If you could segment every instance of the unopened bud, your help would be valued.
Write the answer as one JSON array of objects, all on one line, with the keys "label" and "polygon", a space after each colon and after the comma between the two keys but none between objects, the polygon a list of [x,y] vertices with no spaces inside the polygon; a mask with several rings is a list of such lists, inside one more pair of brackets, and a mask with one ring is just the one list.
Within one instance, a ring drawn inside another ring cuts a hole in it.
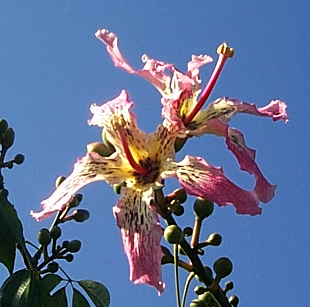
[{"label": "unopened bud", "polygon": [[73,240],[69,242],[67,248],[68,251],[72,253],[74,253],[78,252],[81,248],[81,241],[79,240]]},{"label": "unopened bud", "polygon": [[55,187],[58,188],[59,187],[61,183],[65,181],[66,177],[62,176],[60,176],[56,179],[55,183]]},{"label": "unopened bud", "polygon": [[218,278],[223,278],[231,274],[231,273],[233,269],[233,265],[231,261],[231,260],[226,257],[222,257],[218,259],[217,259],[213,265],[214,272],[215,272]]},{"label": "unopened bud", "polygon": [[179,216],[183,215],[185,210],[184,211],[184,207],[180,204],[175,204],[171,206],[172,212],[174,215]]},{"label": "unopened bud", "polygon": [[239,303],[239,298],[236,296],[234,295],[229,298],[229,302],[233,307],[237,307]]},{"label": "unopened bud", "polygon": [[15,137],[15,133],[13,129],[10,126],[10,129],[9,127],[3,135],[2,142],[2,144],[3,148],[7,149],[11,147],[13,145]]},{"label": "unopened bud", "polygon": [[90,215],[89,211],[84,209],[77,209],[79,210],[75,210],[72,214],[72,219],[76,221],[77,222],[83,222],[89,219]]},{"label": "unopened bud", "polygon": [[87,145],[87,152],[89,153],[94,152],[98,154],[103,157],[109,157],[115,150],[115,149],[113,150],[105,145],[105,144],[99,142],[95,142]]},{"label": "unopened bud", "polygon": [[0,195],[4,197],[7,197],[9,195],[9,191],[6,189],[1,189],[0,191]]},{"label": "unopened bud", "polygon": [[179,138],[176,138],[174,145],[175,152],[177,152],[181,150],[185,144],[188,138],[187,137],[181,138],[177,137]]},{"label": "unopened bud", "polygon": [[74,256],[72,254],[68,254],[63,258],[68,262],[72,262],[74,260]]},{"label": "unopened bud", "polygon": [[222,240],[222,236],[220,234],[216,233],[212,233],[207,240],[207,241],[205,242],[209,244],[207,245],[218,246],[221,244]]},{"label": "unopened bud", "polygon": [[190,304],[190,307],[208,307],[208,305],[202,300],[198,299],[194,299]]},{"label": "unopened bud", "polygon": [[168,225],[164,231],[164,236],[167,242],[171,244],[177,244],[181,242],[184,236],[183,233],[182,229],[176,225]]},{"label": "unopened bud", "polygon": [[46,246],[50,244],[51,240],[51,235],[49,230],[45,228],[42,228],[39,232],[37,237],[39,244],[43,245],[41,246]]},{"label": "unopened bud", "polygon": [[199,197],[195,200],[194,207],[194,211],[197,217],[201,219],[202,220],[208,217],[213,213],[214,207],[214,203],[206,199],[204,199]]},{"label": "unopened bud", "polygon": [[24,161],[25,160],[25,156],[22,154],[19,154],[15,155],[15,156],[13,160],[15,164],[16,163],[17,165],[21,165]]},{"label": "unopened bud", "polygon": [[193,228],[191,227],[185,227],[183,230],[184,236],[187,237],[192,235],[193,233]]},{"label": "unopened bud", "polygon": [[0,119],[0,133],[1,135],[6,132],[6,131],[8,128],[8,124],[6,120],[4,119]]},{"label": "unopened bud", "polygon": [[47,271],[51,273],[55,273],[57,272],[59,267],[58,263],[54,262],[50,262],[52,263],[49,263],[47,267]]},{"label": "unopened bud", "polygon": [[201,286],[197,286],[194,288],[194,292],[198,295],[200,295],[206,292],[207,289],[205,287]]},{"label": "unopened bud", "polygon": [[61,229],[60,227],[56,225],[57,226],[53,226],[50,232],[50,234],[52,238],[52,239],[57,240],[61,235]]},{"label": "unopened bud", "polygon": [[233,282],[229,281],[231,282],[226,282],[225,285],[224,292],[226,295],[226,293],[234,288],[234,286]]}]

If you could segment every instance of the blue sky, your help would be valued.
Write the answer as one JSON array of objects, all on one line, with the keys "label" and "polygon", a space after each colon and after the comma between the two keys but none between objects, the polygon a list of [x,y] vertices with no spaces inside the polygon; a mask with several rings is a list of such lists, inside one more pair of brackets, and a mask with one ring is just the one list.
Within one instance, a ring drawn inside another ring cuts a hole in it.
[{"label": "blue sky", "polygon": [[[41,201],[52,193],[56,176],[69,174],[76,159],[85,154],[86,144],[100,140],[100,129],[86,125],[91,115],[89,107],[92,102],[103,103],[117,96],[125,88],[134,102],[139,126],[150,133],[160,122],[160,96],[148,82],[114,67],[102,43],[95,38],[94,33],[98,28],[106,28],[118,34],[120,47],[128,61],[136,68],[142,67],[141,55],[145,53],[154,58],[174,64],[183,71],[192,54],[208,54],[216,58],[216,47],[225,40],[235,49],[235,58],[229,60],[209,101],[226,95],[263,106],[273,99],[281,99],[288,103],[289,124],[243,115],[236,116],[230,124],[243,131],[248,145],[257,150],[257,160],[261,169],[270,182],[278,185],[276,196],[270,203],[263,205],[263,215],[254,217],[237,216],[233,207],[217,208],[202,230],[205,237],[212,232],[219,232],[223,237],[222,246],[208,249],[203,259],[208,266],[220,256],[228,256],[234,262],[234,271],[230,278],[236,285],[232,292],[240,296],[240,306],[299,306],[308,300],[306,288],[309,283],[309,178],[309,146],[306,120],[310,111],[308,102],[309,58],[309,3],[305,1],[231,1],[111,1],[33,1],[2,1],[0,19],[0,117],[6,118],[16,132],[16,143],[9,156],[19,152],[26,154],[25,164],[4,173],[11,200],[15,205],[23,222],[27,239],[34,241],[40,227],[48,227],[53,220],[44,221],[39,224],[29,216],[30,209],[39,210]],[[158,298],[156,289],[143,285],[136,286],[128,281],[128,266],[111,208],[118,198],[107,184],[99,182],[83,189],[82,207],[89,209],[92,218],[86,223],[63,225],[66,238],[80,238],[83,242],[83,248],[72,265],[64,265],[72,279],[93,279],[104,283],[109,289],[112,297],[111,306],[174,306],[174,287],[172,266],[162,268],[167,290]],[[235,158],[227,151],[221,138],[203,136],[192,141],[178,156],[181,160],[185,154],[202,156],[213,165],[222,166],[230,179],[247,189],[253,187],[253,178],[240,171]],[[184,216],[179,220],[182,226],[192,226],[191,206],[189,202]],[[205,85],[214,67],[212,63],[201,68],[202,81]],[[0,267],[0,280],[7,278],[6,270]]]}]

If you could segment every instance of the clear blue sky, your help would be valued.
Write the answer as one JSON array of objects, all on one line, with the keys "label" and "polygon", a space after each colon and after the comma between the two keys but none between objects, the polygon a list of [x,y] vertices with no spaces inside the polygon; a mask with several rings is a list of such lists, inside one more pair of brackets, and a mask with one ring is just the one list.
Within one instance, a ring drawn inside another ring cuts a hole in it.
[{"label": "clear blue sky", "polygon": [[[210,232],[219,232],[223,237],[223,245],[206,251],[205,263],[210,265],[220,256],[230,256],[235,266],[230,279],[235,283],[234,293],[240,297],[240,306],[304,306],[308,300],[307,287],[310,281],[309,256],[309,149],[307,117],[310,112],[309,103],[309,19],[310,6],[308,1],[205,1],[141,1],[99,0],[77,1],[2,1],[0,7],[0,117],[6,118],[16,132],[16,143],[11,155],[21,152],[27,157],[23,165],[5,173],[6,185],[10,191],[10,200],[14,203],[23,222],[27,239],[34,241],[38,229],[49,226],[52,220],[38,223],[28,215],[31,209],[38,211],[42,200],[52,193],[56,176],[69,174],[76,159],[84,155],[87,143],[100,141],[100,129],[86,125],[91,115],[89,107],[92,102],[102,103],[116,97],[122,89],[128,90],[134,103],[139,126],[150,133],[160,122],[160,96],[152,86],[143,80],[114,67],[102,43],[95,38],[94,33],[98,28],[106,28],[118,34],[120,47],[128,61],[136,68],[142,67],[141,54],[172,63],[184,71],[191,54],[208,54],[216,58],[216,47],[225,40],[235,49],[235,57],[228,62],[210,100],[227,95],[263,106],[273,99],[281,99],[287,102],[290,121],[286,126],[283,122],[274,123],[269,119],[240,115],[234,118],[231,124],[244,132],[248,146],[257,149],[257,162],[270,182],[278,185],[276,196],[270,203],[263,205],[263,215],[254,217],[237,216],[233,207],[218,208],[202,230],[206,238]],[[126,306],[174,306],[175,298],[172,266],[162,268],[166,289],[161,298],[155,289],[144,285],[134,286],[128,279],[128,266],[111,208],[115,205],[117,197],[106,183],[100,182],[82,189],[84,199],[81,206],[90,210],[91,218],[86,224],[69,224],[64,227],[65,237],[83,239],[83,249],[76,257],[74,264],[67,267],[67,271],[73,279],[93,279],[104,283],[110,290],[113,307]],[[254,179],[240,171],[236,160],[226,149],[223,139],[204,136],[193,141],[179,155],[180,160],[186,154],[201,155],[213,165],[222,166],[229,177],[244,188],[251,189]],[[180,219],[182,226],[190,226],[192,221],[191,208],[188,203],[185,217]],[[202,81],[206,83],[213,68],[212,64],[201,68]],[[7,277],[6,270],[0,267],[0,281]]]}]

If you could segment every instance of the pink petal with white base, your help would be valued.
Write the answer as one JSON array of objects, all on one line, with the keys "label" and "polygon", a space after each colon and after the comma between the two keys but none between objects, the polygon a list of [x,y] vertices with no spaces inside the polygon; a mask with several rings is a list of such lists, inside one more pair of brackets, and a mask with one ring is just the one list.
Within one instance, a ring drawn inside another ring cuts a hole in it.
[{"label": "pink petal with white base", "polygon": [[146,283],[157,288],[160,295],[163,291],[165,286],[162,281],[161,266],[161,259],[163,255],[160,245],[162,231],[155,209],[149,206],[149,192],[139,193],[136,191],[126,188],[122,188],[122,196],[118,203],[113,209],[115,215],[117,220],[117,224],[121,231],[125,253],[128,259],[130,268],[130,280],[137,284]]}]

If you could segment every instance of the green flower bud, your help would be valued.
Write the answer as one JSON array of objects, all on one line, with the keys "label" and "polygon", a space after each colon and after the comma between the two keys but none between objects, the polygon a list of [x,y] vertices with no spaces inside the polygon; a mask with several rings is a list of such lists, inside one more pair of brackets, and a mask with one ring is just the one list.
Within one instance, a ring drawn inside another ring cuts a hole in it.
[{"label": "green flower bud", "polygon": [[221,244],[222,240],[222,236],[220,234],[216,233],[212,233],[206,241],[209,245],[215,246],[219,246]]},{"label": "green flower bud", "polygon": [[202,300],[198,299],[194,299],[190,304],[190,307],[208,307],[208,305]]},{"label": "green flower bud", "polygon": [[184,236],[187,237],[192,235],[193,233],[193,228],[191,227],[185,227],[183,230]]},{"label": "green flower bud", "polygon": [[236,296],[234,295],[229,298],[229,302],[233,307],[237,307],[237,306],[239,303],[239,298]]},{"label": "green flower bud", "polygon": [[72,254],[68,254],[63,258],[68,262],[72,262],[74,260],[74,256]]},{"label": "green flower bud", "polygon": [[70,208],[74,208],[79,206],[80,203],[76,197],[77,196],[73,196],[73,197],[69,204],[68,204]]},{"label": "green flower bud", "polygon": [[68,251],[72,253],[74,253],[78,252],[81,248],[81,241],[77,240],[73,240],[69,242],[67,248]]},{"label": "green flower bud", "polygon": [[184,211],[184,207],[180,204],[175,204],[171,206],[172,212],[174,215],[179,216],[183,215],[185,210]]},{"label": "green flower bud", "polygon": [[124,182],[120,182],[122,183],[116,184],[113,185],[113,189],[115,193],[120,195],[121,193],[121,188],[126,186],[126,183]]},{"label": "green flower bud", "polygon": [[56,180],[55,183],[55,187],[58,188],[62,182],[67,178],[63,176],[59,176]]},{"label": "green flower bud", "polygon": [[197,217],[201,219],[202,220],[208,217],[213,213],[214,207],[214,203],[206,199],[204,199],[199,197],[195,200],[194,207],[194,211]]},{"label": "green flower bud", "polygon": [[184,236],[183,233],[182,229],[176,225],[168,225],[164,231],[164,236],[167,242],[171,244],[177,244],[181,242]]},{"label": "green flower bud", "polygon": [[83,195],[81,194],[76,194],[75,197],[80,203],[83,199]]},{"label": "green flower bud", "polygon": [[198,296],[199,299],[203,301],[208,305],[206,306],[213,306],[214,299],[213,298],[212,294],[208,291]]},{"label": "green flower bud", "polygon": [[87,145],[87,152],[89,153],[94,152],[98,154],[103,157],[109,157],[114,151],[115,153],[115,149],[110,148],[104,144],[99,142],[95,142]]},{"label": "green flower bud", "polygon": [[229,281],[231,282],[226,282],[225,285],[225,289],[224,290],[225,294],[229,291],[233,289],[234,287],[234,286],[233,282]]},{"label": "green flower bud", "polygon": [[72,219],[76,221],[77,222],[83,222],[89,219],[90,215],[89,211],[84,209],[77,209],[79,210],[75,210],[72,214]]},{"label": "green flower bud", "polygon": [[13,145],[15,137],[15,133],[13,129],[10,126],[10,129],[9,127],[3,135],[2,142],[2,144],[3,148],[7,149],[11,147]]},{"label": "green flower bud", "polygon": [[37,238],[40,245],[45,246],[49,245],[51,241],[51,235],[49,230],[45,228],[42,228],[39,232]]},{"label": "green flower bud", "polygon": [[176,138],[174,146],[175,152],[177,152],[181,150],[185,144],[188,138],[187,137],[181,138],[177,137],[179,138]]},{"label": "green flower bud", "polygon": [[4,197],[7,197],[9,195],[9,191],[6,189],[1,189],[0,191],[0,195]]},{"label": "green flower bud", "polygon": [[63,241],[62,246],[63,248],[67,248],[69,243],[69,242],[70,241],[67,240]]},{"label": "green flower bud", "polygon": [[52,273],[56,273],[58,271],[59,267],[58,263],[54,262],[52,262],[48,264],[47,268],[48,272]]},{"label": "green flower bud", "polygon": [[206,288],[202,286],[197,286],[194,288],[194,292],[198,295],[200,295],[206,292]]},{"label": "green flower bud", "polygon": [[16,163],[17,165],[21,165],[24,161],[25,160],[25,156],[22,154],[19,154],[15,155],[15,156],[13,160],[15,164]]},{"label": "green flower bud", "polygon": [[56,225],[57,226],[53,226],[50,232],[52,239],[56,240],[60,237],[62,232],[60,227]]},{"label": "green flower bud", "polygon": [[231,260],[226,257],[221,257],[214,262],[213,267],[214,271],[219,278],[223,278],[231,274],[233,267]]},{"label": "green flower bud", "polygon": [[1,135],[6,132],[6,131],[8,128],[8,124],[6,120],[4,119],[0,119],[0,133]]}]

